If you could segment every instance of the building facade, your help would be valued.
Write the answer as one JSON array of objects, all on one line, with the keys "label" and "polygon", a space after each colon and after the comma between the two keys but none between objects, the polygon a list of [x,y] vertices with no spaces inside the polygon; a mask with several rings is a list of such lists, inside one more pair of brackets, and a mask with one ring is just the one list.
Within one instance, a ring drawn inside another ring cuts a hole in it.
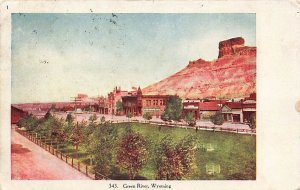
[{"label": "building facade", "polygon": [[107,114],[114,115],[118,114],[117,113],[117,103],[118,101],[122,102],[122,97],[128,96],[130,93],[127,91],[122,91],[120,86],[119,88],[115,87],[113,91],[108,94],[107,101],[107,110],[108,108]]},{"label": "building facade", "polygon": [[160,117],[164,111],[165,110],[166,102],[168,98],[168,96],[164,95],[143,95],[141,90],[140,87],[139,87],[136,93],[137,94],[133,94],[126,96],[122,97],[123,109],[125,116],[129,113],[131,113],[135,116],[141,116],[145,114],[145,113],[149,113],[152,116],[156,117]]}]

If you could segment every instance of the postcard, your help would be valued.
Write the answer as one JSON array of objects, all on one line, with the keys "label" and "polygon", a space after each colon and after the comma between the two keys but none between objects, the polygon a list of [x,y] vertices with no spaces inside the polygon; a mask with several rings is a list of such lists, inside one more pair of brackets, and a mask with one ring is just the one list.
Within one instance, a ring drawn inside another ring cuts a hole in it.
[{"label": "postcard", "polygon": [[7,1],[1,3],[1,61],[1,189],[121,189],[254,189],[300,189],[298,180],[300,175],[299,106],[300,94],[299,87],[299,59],[298,55],[300,38],[300,3],[296,1],[287,2],[229,1],[224,2],[182,1],[117,1],[113,2],[103,1],[45,1],[35,2]]}]

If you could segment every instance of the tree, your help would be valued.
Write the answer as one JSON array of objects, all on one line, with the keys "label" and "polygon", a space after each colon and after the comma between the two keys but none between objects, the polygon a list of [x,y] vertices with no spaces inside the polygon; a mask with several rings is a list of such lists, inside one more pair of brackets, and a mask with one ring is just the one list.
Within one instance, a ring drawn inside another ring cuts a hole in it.
[{"label": "tree", "polygon": [[217,112],[213,115],[212,115],[210,119],[213,124],[216,125],[222,125],[224,122],[224,118],[222,112],[219,111]]},{"label": "tree", "polygon": [[93,124],[95,124],[95,122],[97,119],[97,117],[95,113],[89,117],[89,121]]},{"label": "tree", "polygon": [[121,101],[119,99],[116,103],[116,110],[118,115],[120,115],[120,114],[123,110],[123,105]]},{"label": "tree", "polygon": [[105,116],[102,116],[100,121],[102,122],[100,123],[104,123],[105,121]]},{"label": "tree", "polygon": [[254,112],[252,115],[251,113],[250,120],[250,127],[251,129],[255,129],[256,127],[256,115]]},{"label": "tree", "polygon": [[72,128],[71,137],[70,137],[75,147],[76,151],[76,158],[78,158],[78,149],[79,145],[83,142],[84,139],[83,130],[86,126],[86,123],[85,122],[81,122],[79,125],[77,121],[77,124],[72,126]]},{"label": "tree", "polygon": [[195,161],[196,160],[195,155],[196,147],[195,149],[194,139],[188,136],[183,139],[177,144],[172,143],[170,136],[166,136],[168,137],[163,138],[158,147],[156,151],[156,163],[155,161],[156,169],[156,179],[161,180],[178,180],[182,179],[186,177],[193,172],[196,166]]},{"label": "tree", "polygon": [[152,119],[152,115],[148,112],[147,112],[143,114],[143,118],[147,120],[151,120]]},{"label": "tree", "polygon": [[114,126],[110,124],[101,124],[103,125],[98,125],[98,126],[91,136],[91,139],[88,151],[90,151],[94,157],[95,163],[95,170],[100,172],[105,175],[110,175],[113,173],[113,169],[116,165],[116,157],[113,155],[116,155],[116,150],[118,139],[117,128]]},{"label": "tree", "polygon": [[161,117],[163,121],[172,120],[179,121],[181,119],[182,111],[182,102],[181,98],[178,97],[180,96],[170,96],[167,101],[165,110]]},{"label": "tree", "polygon": [[131,130],[129,130],[124,136],[121,140],[120,146],[117,155],[117,162],[121,168],[123,168],[128,171],[128,175],[130,180],[134,179],[142,168],[143,166],[146,162],[148,154],[146,147],[146,141],[142,135]]},{"label": "tree", "polygon": [[43,117],[45,118],[42,118],[40,123],[39,123],[38,127],[35,128],[34,132],[38,133],[43,136],[49,138],[51,138],[52,134],[52,127],[55,119],[48,111],[47,114]]},{"label": "tree", "polygon": [[188,112],[185,118],[185,120],[188,124],[190,126],[195,126],[196,124],[196,120],[195,120],[192,112]]},{"label": "tree", "polygon": [[126,116],[126,117],[131,118],[133,117],[133,114],[130,112],[128,112]]},{"label": "tree", "polygon": [[47,111],[47,112],[44,117],[45,120],[47,120],[53,117],[50,111],[51,110]]},{"label": "tree", "polygon": [[70,124],[73,123],[75,118],[74,117],[71,113],[68,113],[66,119],[66,123],[67,121],[69,125]]},{"label": "tree", "polygon": [[17,124],[20,127],[24,127],[27,131],[31,131],[35,130],[38,126],[40,122],[39,119],[38,119],[34,116],[31,114],[29,115],[28,115],[25,117],[19,120]]}]

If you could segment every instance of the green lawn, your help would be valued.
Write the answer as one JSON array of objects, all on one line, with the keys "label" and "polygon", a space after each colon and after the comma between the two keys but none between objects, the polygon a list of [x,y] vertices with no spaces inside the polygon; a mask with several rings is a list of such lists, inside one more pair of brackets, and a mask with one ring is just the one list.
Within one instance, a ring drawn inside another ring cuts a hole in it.
[{"label": "green lawn", "polygon": [[[174,128],[166,127],[161,127],[161,129],[156,125],[148,124],[132,123],[131,125],[133,130],[140,133],[148,140],[152,141],[152,145],[158,143],[164,136],[169,135],[172,137],[173,141],[178,141],[189,134],[195,137],[198,149],[196,157],[197,167],[194,172],[186,179],[195,180],[203,180],[210,179],[215,180],[238,179],[243,179],[252,180],[256,178],[256,136],[244,135],[231,133],[204,131],[199,130],[196,134],[195,129]],[[149,147],[150,159],[139,174],[141,178],[151,179],[155,179],[155,169],[153,161],[154,154],[152,152],[154,147]],[[214,165],[217,167],[219,164],[220,173],[211,175],[207,174],[206,169],[206,165]],[[82,147],[80,147],[79,159],[85,163],[89,163],[88,156]],[[74,147],[70,144],[64,144],[60,149],[64,152],[74,154]],[[115,124],[118,129],[119,137],[124,133],[125,126],[130,124],[122,123],[124,124]],[[209,147],[207,151],[205,147]]]}]

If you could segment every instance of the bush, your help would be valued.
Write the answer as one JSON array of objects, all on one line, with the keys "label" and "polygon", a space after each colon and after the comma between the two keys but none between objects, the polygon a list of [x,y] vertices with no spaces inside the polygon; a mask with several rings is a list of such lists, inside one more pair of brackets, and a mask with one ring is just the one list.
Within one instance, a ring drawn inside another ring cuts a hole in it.
[{"label": "bush", "polygon": [[250,127],[251,129],[255,129],[256,127],[256,115],[254,112],[252,115],[251,113],[250,120]]},{"label": "bush", "polygon": [[217,112],[213,115],[212,115],[210,119],[211,119],[211,122],[215,125],[222,125],[224,123],[224,119],[223,114],[219,111]]},{"label": "bush", "polygon": [[17,126],[22,127],[23,127],[27,130],[30,131],[35,130],[38,126],[40,122],[39,119],[38,119],[34,116],[31,114],[19,120],[19,123],[18,121]]},{"label": "bush", "polygon": [[194,119],[193,114],[194,113],[190,112],[186,115],[185,120],[188,124],[190,126],[195,126],[196,124],[196,120]]},{"label": "bush", "polygon": [[147,120],[151,120],[152,118],[151,114],[148,112],[146,112],[143,116],[143,118]]},{"label": "bush", "polygon": [[134,115],[130,112],[128,112],[127,115],[128,118],[132,118],[133,116]]},{"label": "bush", "polygon": [[100,121],[102,122],[100,123],[104,123],[105,121],[105,116],[102,116]]}]

